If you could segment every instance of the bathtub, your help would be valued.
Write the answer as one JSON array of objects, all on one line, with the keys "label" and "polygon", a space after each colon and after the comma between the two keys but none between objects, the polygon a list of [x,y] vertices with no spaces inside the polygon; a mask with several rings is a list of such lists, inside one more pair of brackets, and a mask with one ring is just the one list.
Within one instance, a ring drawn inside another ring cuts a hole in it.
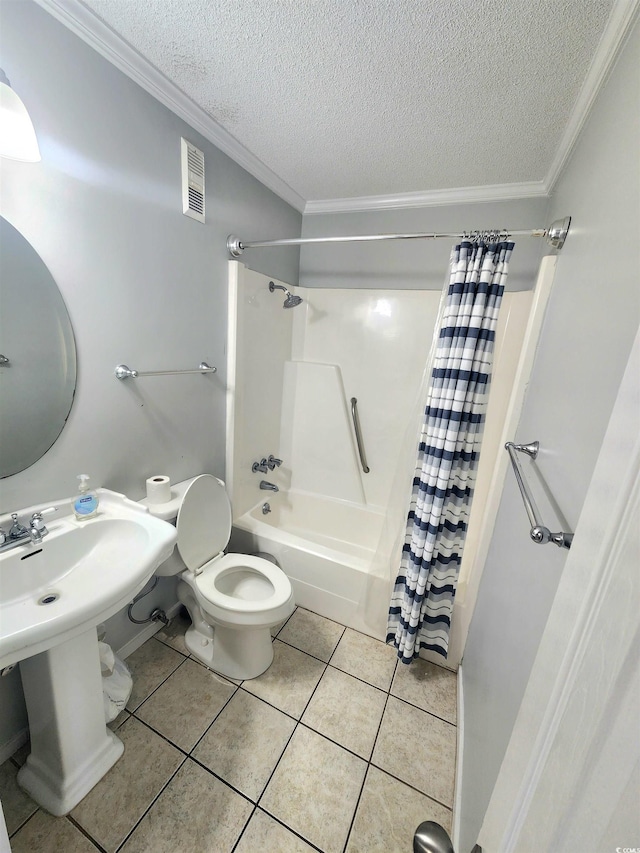
[{"label": "bathtub", "polygon": [[[266,493],[261,501],[248,512],[234,520],[229,550],[238,553],[264,551],[273,554],[291,582],[297,604],[323,616],[380,639],[384,639],[390,591],[389,579],[378,577],[373,571],[374,558],[384,519],[383,513],[363,505],[292,490],[275,494]],[[263,515],[262,508],[266,499],[272,511]]]}]

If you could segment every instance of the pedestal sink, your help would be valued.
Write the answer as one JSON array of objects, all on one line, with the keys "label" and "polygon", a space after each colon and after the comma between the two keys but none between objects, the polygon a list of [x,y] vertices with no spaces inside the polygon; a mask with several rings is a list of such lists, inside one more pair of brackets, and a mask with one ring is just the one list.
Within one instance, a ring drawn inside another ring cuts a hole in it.
[{"label": "pedestal sink", "polygon": [[[144,507],[111,490],[99,489],[100,505],[96,518],[77,521],[68,500],[55,502],[58,512],[48,524],[49,534],[38,544],[27,543],[0,554],[0,670],[19,661],[29,720],[31,752],[18,776],[19,785],[40,805],[54,815],[67,814],[120,758],[124,745],[105,725],[96,625],[118,612],[141,590],[157,568],[173,551],[176,533],[174,526],[149,515]],[[40,507],[36,506],[23,511],[26,516]]]}]

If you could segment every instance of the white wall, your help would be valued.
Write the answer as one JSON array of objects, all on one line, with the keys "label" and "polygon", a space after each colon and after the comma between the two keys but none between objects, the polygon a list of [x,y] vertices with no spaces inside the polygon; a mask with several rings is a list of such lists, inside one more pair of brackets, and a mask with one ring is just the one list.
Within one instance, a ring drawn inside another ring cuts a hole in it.
[{"label": "white wall", "polygon": [[[310,287],[405,289],[441,289],[446,277],[453,239],[405,240],[363,243],[306,245],[300,249],[300,285]],[[427,208],[332,214],[305,215],[303,222],[302,237],[353,235],[357,234],[450,232],[459,233],[465,230],[507,227],[514,230],[539,228],[549,225],[546,197],[501,202],[447,205]],[[519,238],[510,263],[508,290],[526,290],[533,287],[541,256],[549,250],[542,238]]]},{"label": "white wall", "polygon": [[[640,98],[637,60],[640,53],[640,29],[637,25],[601,93],[554,193],[549,219],[572,215],[571,233],[559,257],[550,302],[516,440],[542,442],[538,469],[568,520],[571,529],[575,529],[640,317],[638,281],[639,187]],[[567,555],[552,545],[538,546],[529,541],[527,520],[514,479],[507,480],[464,656],[465,738],[462,774],[460,850],[470,849],[477,838]]]},{"label": "white wall", "polygon": [[284,295],[282,291],[269,292],[269,278],[246,268],[239,261],[229,261],[228,340],[227,344],[228,384],[226,470],[227,486],[232,502],[234,519],[244,514],[262,498],[267,501],[269,493],[259,489],[260,480],[265,480],[283,487],[283,480],[290,471],[290,460],[285,459],[283,465],[265,474],[252,471],[252,464],[271,454],[281,458],[281,416],[284,380],[284,365],[291,355],[293,319],[294,309],[283,309]]},{"label": "white wall", "polygon": [[[304,323],[304,340],[299,359],[310,364],[299,369],[295,406],[293,488],[364,503],[385,511],[405,432],[415,410],[426,361],[431,347],[440,299],[440,292],[422,291],[349,290],[330,288],[301,290],[305,298],[305,313],[297,315],[295,323]],[[356,397],[369,473],[363,473],[357,452],[349,402]],[[317,385],[323,375],[326,382],[325,393]],[[312,394],[308,390],[310,384],[318,387]],[[329,394],[333,394],[333,405],[329,406]],[[305,376],[313,370],[315,378]]]},{"label": "white wall", "polygon": [[[39,138],[43,162],[32,164],[2,161],[1,214],[31,242],[51,271],[64,297],[76,335],[79,373],[75,402],[61,438],[42,459],[24,472],[0,481],[0,510],[4,512],[73,495],[79,471],[90,473],[93,482],[136,498],[143,497],[145,478],[160,471],[177,481],[204,471],[224,475],[227,266],[226,234],[264,232],[264,226],[295,235],[300,231],[301,216],[91,49],[31,0],[2,0],[1,65],[29,109]],[[205,152],[207,221],[204,225],[182,215],[180,183],[180,138],[182,134]],[[120,361],[140,370],[195,367],[203,359],[219,368],[215,376],[155,377],[119,383],[112,372]],[[0,679],[0,745],[16,727],[16,706],[21,703],[18,678]],[[262,271],[296,283],[298,273],[297,250],[282,250],[253,259]],[[108,638],[117,648],[136,630],[124,617],[110,620]],[[166,593],[156,591],[148,600],[165,607],[175,601],[171,585]]]}]

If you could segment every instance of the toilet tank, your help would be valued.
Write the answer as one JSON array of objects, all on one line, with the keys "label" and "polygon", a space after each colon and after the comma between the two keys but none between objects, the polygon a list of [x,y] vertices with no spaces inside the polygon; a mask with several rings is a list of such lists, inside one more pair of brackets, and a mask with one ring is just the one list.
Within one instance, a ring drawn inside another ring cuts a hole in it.
[{"label": "toilet tank", "polygon": [[[171,500],[161,504],[150,503],[146,498],[139,501],[140,504],[148,508],[150,514],[175,525],[180,507],[186,490],[196,477],[171,485]],[[178,548],[174,547],[172,554],[156,570],[154,575],[163,577],[179,575],[186,567],[180,555]]]}]

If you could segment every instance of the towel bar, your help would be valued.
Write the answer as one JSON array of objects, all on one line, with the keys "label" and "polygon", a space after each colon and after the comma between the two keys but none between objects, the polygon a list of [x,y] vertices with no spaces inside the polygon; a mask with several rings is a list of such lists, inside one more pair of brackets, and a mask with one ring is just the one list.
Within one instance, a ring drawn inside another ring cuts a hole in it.
[{"label": "towel bar", "polygon": [[508,451],[513,469],[531,526],[530,535],[531,539],[538,544],[545,544],[551,541],[559,547],[570,549],[574,534],[564,532],[552,533],[543,523],[540,514],[528,485],[525,479],[516,452],[524,453],[534,460],[537,456],[539,448],[539,441],[526,444],[516,444],[507,441],[504,448]]},{"label": "towel bar", "polygon": [[204,360],[196,369],[173,370],[157,371],[145,371],[143,372],[131,369],[125,364],[120,364],[116,367],[115,372],[116,377],[121,380],[128,378],[135,378],[143,376],[166,375],[191,374],[201,373],[201,374],[217,372],[217,368],[209,366]]}]

